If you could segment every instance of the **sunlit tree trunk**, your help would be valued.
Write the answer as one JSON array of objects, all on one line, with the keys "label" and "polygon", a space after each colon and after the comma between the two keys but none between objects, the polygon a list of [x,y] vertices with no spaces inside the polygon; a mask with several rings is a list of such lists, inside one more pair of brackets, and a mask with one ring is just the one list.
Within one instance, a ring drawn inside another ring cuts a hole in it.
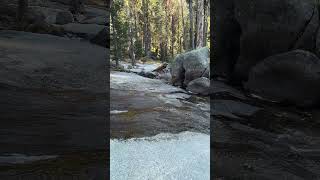
[{"label": "sunlit tree trunk", "polygon": [[130,42],[129,49],[131,61],[132,66],[135,66],[136,62],[135,55],[135,51],[134,40],[135,34],[133,29],[134,25],[134,22],[132,22],[136,19],[133,16],[134,13],[132,13],[133,9],[133,5],[131,0],[129,3],[130,3],[129,6],[128,10],[129,26],[129,36]]},{"label": "sunlit tree trunk", "polygon": [[209,6],[209,2],[210,4],[209,0],[204,0],[204,24],[203,29],[204,27],[203,32],[203,46],[207,46],[208,32],[208,19],[209,9],[210,11]]},{"label": "sunlit tree trunk", "polygon": [[[168,23],[169,21],[168,14],[168,5],[166,5],[165,8],[165,31],[167,36],[169,36],[169,30],[168,25],[169,27]],[[164,44],[164,59],[166,62],[168,55],[168,40],[163,40],[165,41]],[[170,38],[165,38],[168,39]]]},{"label": "sunlit tree trunk", "polygon": [[114,20],[115,17],[111,15],[112,26],[113,28],[112,27],[113,31],[113,36],[112,40],[114,45],[115,58],[116,62],[116,67],[119,67],[119,61],[120,57],[119,53],[120,49],[118,47],[117,38],[117,34],[116,30],[114,26],[115,22],[114,24],[115,21]]},{"label": "sunlit tree trunk", "polygon": [[171,57],[174,57],[174,50],[175,38],[175,34],[176,28],[175,30],[175,25],[176,21],[175,23],[175,18],[173,14],[172,13],[171,20],[171,33],[172,31],[171,38]]},{"label": "sunlit tree trunk", "polygon": [[196,33],[196,48],[203,47],[204,35],[204,31],[203,33],[204,27],[204,0],[197,0],[197,14]]},{"label": "sunlit tree trunk", "polygon": [[189,0],[189,12],[190,26],[189,30],[190,42],[190,48],[193,49],[195,48],[194,44],[194,40],[193,27],[193,11],[192,4],[192,0]]},{"label": "sunlit tree trunk", "polygon": [[182,21],[181,19],[182,23],[183,35],[183,49],[186,50],[188,45],[187,44],[187,35],[185,27],[184,12],[184,5],[183,0],[180,0],[181,10],[181,15]]},{"label": "sunlit tree trunk", "polygon": [[147,0],[142,0],[143,19],[144,23],[144,28],[143,32],[144,36],[143,35],[144,52],[146,56],[150,50],[151,38],[150,33],[149,20],[149,16],[148,9],[149,1]]}]

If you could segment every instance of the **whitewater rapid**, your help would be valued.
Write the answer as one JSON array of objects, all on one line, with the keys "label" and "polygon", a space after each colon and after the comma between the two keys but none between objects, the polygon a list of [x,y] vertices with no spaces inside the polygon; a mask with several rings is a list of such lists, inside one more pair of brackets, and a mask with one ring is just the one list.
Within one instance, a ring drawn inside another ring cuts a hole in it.
[{"label": "whitewater rapid", "polygon": [[183,132],[179,134],[161,134],[151,137],[139,138],[135,138],[124,140],[118,140],[116,139],[110,140],[110,176],[111,180],[173,180],[187,180],[191,179],[196,180],[210,180],[210,136],[206,134],[191,132]]}]

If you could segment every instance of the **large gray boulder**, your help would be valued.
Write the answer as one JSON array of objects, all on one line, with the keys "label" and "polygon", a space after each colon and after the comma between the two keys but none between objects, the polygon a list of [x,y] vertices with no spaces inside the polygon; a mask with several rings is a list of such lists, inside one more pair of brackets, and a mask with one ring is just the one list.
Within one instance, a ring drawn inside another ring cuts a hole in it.
[{"label": "large gray boulder", "polygon": [[315,52],[315,43],[316,33],[319,25],[318,14],[318,10],[314,0],[249,0],[245,1],[229,0],[217,0],[214,15],[217,20],[214,32],[216,39],[216,54],[213,62],[217,65],[215,71],[217,76],[230,76],[235,75],[234,77],[240,80],[247,80],[249,70],[258,63],[269,56],[285,52],[296,49],[300,49],[307,50],[311,52]]},{"label": "large gray boulder", "polygon": [[90,40],[90,42],[98,45],[104,47],[108,48],[110,47],[110,43],[109,28],[105,27],[107,28],[102,29],[97,35]]},{"label": "large gray boulder", "polygon": [[209,95],[210,91],[210,81],[209,79],[205,77],[203,77],[190,81],[187,87],[187,90],[192,92],[192,93],[204,95]]},{"label": "large gray boulder", "polygon": [[73,23],[74,21],[74,19],[72,13],[69,11],[63,11],[58,13],[57,12],[56,20],[56,24],[62,25],[70,23]]},{"label": "large gray boulder", "polygon": [[290,103],[299,106],[311,106],[319,103],[320,99],[320,61],[317,56],[310,52],[302,50],[295,50],[289,52],[280,54],[267,58],[255,66],[250,73],[248,82],[246,84],[246,88],[255,94],[270,100]]},{"label": "large gray boulder", "polygon": [[174,85],[186,87],[190,81],[191,81],[198,78],[203,76],[204,75],[206,70],[209,66],[209,49],[206,47],[202,48],[200,48],[186,53],[180,54],[177,56],[171,66],[172,84]]}]

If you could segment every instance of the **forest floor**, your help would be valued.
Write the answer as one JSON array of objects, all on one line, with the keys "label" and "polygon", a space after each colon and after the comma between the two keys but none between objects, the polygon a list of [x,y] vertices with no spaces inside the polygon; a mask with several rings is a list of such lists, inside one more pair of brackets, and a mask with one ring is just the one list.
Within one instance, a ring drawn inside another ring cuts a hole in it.
[{"label": "forest floor", "polygon": [[210,175],[209,169],[210,165],[210,113],[209,98],[191,95],[184,90],[165,83],[158,79],[152,79],[140,76],[135,72],[142,69],[150,71],[158,67],[158,64],[139,64],[140,67],[132,70],[134,73],[112,71],[110,75],[111,121],[110,123],[111,131],[110,151],[111,179],[153,179],[209,179]]}]

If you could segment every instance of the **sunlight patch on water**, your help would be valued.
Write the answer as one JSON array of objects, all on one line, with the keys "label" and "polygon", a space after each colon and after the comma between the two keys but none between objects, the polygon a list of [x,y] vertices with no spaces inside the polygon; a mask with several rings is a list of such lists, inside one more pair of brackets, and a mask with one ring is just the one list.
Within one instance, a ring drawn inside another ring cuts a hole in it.
[{"label": "sunlight patch on water", "polygon": [[152,137],[140,138],[134,138],[126,140],[110,140],[110,176],[112,180],[143,180],[148,179],[159,180],[184,179],[205,180],[210,179],[210,135],[191,132],[184,132],[179,134],[160,134]]},{"label": "sunlight patch on water", "polygon": [[125,110],[121,110],[123,111],[117,110],[114,110],[110,111],[111,116],[112,115],[117,114],[127,113],[129,111]]}]

